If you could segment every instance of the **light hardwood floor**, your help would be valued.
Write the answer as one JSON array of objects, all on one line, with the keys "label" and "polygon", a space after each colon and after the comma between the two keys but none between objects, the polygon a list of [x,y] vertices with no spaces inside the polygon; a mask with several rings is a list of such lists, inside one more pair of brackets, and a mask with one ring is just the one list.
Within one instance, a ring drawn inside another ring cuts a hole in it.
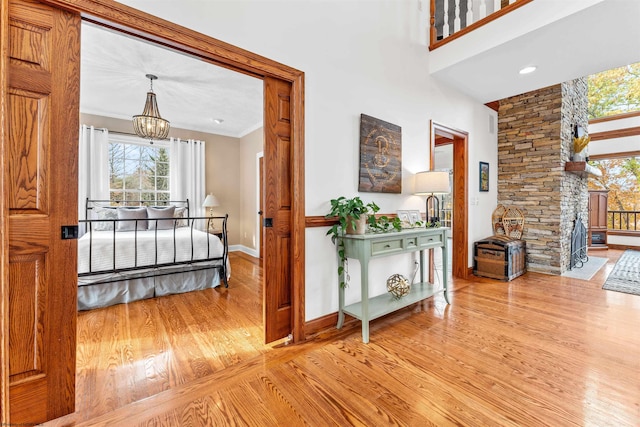
[{"label": "light hardwood floor", "polygon": [[[205,334],[197,325],[174,326],[182,334],[177,338],[163,338],[162,352],[176,355],[157,389],[169,388],[153,396],[124,406],[94,418],[78,412],[47,425],[153,425],[157,426],[202,425],[361,425],[574,426],[640,426],[640,296],[601,290],[604,280],[622,252],[610,250],[593,254],[611,259],[590,281],[529,273],[508,283],[488,279],[454,280],[450,306],[439,297],[372,323],[370,344],[362,344],[359,327],[354,325],[338,332],[333,330],[302,344],[254,350],[254,357],[232,359],[227,369],[219,369],[229,361],[195,338],[195,348],[189,348],[185,336]],[[132,360],[125,345],[116,346],[115,328],[109,328],[98,341],[109,341],[107,353],[95,352],[112,363],[101,369],[118,371],[116,359],[129,360],[131,376],[123,375],[124,383],[138,371],[152,377],[156,373],[149,368],[157,350],[142,350],[142,360]],[[85,386],[86,393],[99,393],[95,401],[117,399]],[[175,311],[173,324],[178,325],[188,313]],[[139,336],[151,341],[149,329],[141,328]],[[156,320],[135,321],[146,326]],[[253,299],[245,301],[252,307],[256,305]],[[222,300],[237,299],[231,294]],[[212,354],[213,361],[202,362]]]}]

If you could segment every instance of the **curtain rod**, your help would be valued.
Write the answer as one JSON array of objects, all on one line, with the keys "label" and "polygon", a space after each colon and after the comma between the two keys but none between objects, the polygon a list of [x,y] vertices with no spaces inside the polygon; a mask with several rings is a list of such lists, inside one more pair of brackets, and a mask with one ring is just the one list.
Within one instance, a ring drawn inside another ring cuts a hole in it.
[{"label": "curtain rod", "polygon": [[[119,131],[113,131],[106,128],[94,128],[95,130],[104,131],[102,132],[107,131],[111,134],[127,135],[131,136],[135,136],[141,139],[145,139],[143,138],[142,138],[138,135],[134,133],[123,132]],[[177,139],[181,142],[184,143],[188,143],[189,139],[183,139],[178,137],[174,137],[172,138]],[[199,140],[195,140],[199,142],[203,142],[205,141]]]}]

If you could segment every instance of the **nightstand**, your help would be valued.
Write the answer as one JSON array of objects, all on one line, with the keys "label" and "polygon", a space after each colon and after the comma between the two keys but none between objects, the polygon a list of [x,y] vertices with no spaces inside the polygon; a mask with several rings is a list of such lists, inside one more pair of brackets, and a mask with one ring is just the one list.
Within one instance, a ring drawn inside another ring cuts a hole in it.
[{"label": "nightstand", "polygon": [[214,227],[210,228],[209,227],[208,233],[211,234],[215,235],[221,239],[222,239],[223,235],[222,229],[212,228]]}]

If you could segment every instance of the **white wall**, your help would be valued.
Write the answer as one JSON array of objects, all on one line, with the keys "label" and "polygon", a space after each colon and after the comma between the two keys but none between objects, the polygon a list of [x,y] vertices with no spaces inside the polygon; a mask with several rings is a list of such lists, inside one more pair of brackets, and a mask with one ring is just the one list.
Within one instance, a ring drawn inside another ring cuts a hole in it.
[{"label": "white wall", "polygon": [[[478,160],[487,161],[494,167],[497,163],[497,135],[489,132],[489,117],[497,124],[496,113],[429,76],[428,27],[428,2],[390,0],[352,1],[212,1],[128,0],[123,3],[140,9],[277,61],[305,72],[305,124],[306,216],[323,215],[329,210],[329,200],[340,195],[357,196],[359,149],[359,118],[362,113],[399,125],[402,129],[403,194],[361,193],[363,201],[375,200],[383,212],[390,213],[400,209],[424,209],[424,198],[412,195],[412,174],[428,168],[429,119],[469,133],[469,191],[471,199],[477,198],[478,204],[469,206],[469,266],[473,241],[491,235],[490,218],[496,203],[496,173],[492,169],[490,193],[478,193]],[[306,319],[310,320],[337,311],[337,256],[324,227],[306,230]],[[394,273],[411,274],[412,266],[409,255],[372,262],[370,274],[375,293],[385,292],[386,278]],[[358,298],[359,286],[352,284],[347,297],[348,301]],[[354,284],[359,278],[357,262],[351,262],[350,267]]]}]

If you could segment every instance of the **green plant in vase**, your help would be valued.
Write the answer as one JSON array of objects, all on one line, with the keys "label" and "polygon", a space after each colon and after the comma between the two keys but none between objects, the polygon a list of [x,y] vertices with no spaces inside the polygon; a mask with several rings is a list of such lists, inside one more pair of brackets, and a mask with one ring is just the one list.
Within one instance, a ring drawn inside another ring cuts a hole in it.
[{"label": "green plant in vase", "polygon": [[347,279],[341,281],[340,286],[345,287],[348,281],[347,260],[345,256],[344,245],[342,241],[338,241],[338,237],[346,234],[363,234],[366,226],[366,222],[371,220],[375,213],[379,211],[379,207],[373,202],[365,203],[358,197],[348,198],[342,196],[330,201],[331,205],[330,212],[324,216],[329,219],[337,218],[338,223],[333,225],[327,232],[326,235],[330,235],[333,243],[338,245],[338,256],[341,263],[338,268],[338,274],[342,277]]}]

